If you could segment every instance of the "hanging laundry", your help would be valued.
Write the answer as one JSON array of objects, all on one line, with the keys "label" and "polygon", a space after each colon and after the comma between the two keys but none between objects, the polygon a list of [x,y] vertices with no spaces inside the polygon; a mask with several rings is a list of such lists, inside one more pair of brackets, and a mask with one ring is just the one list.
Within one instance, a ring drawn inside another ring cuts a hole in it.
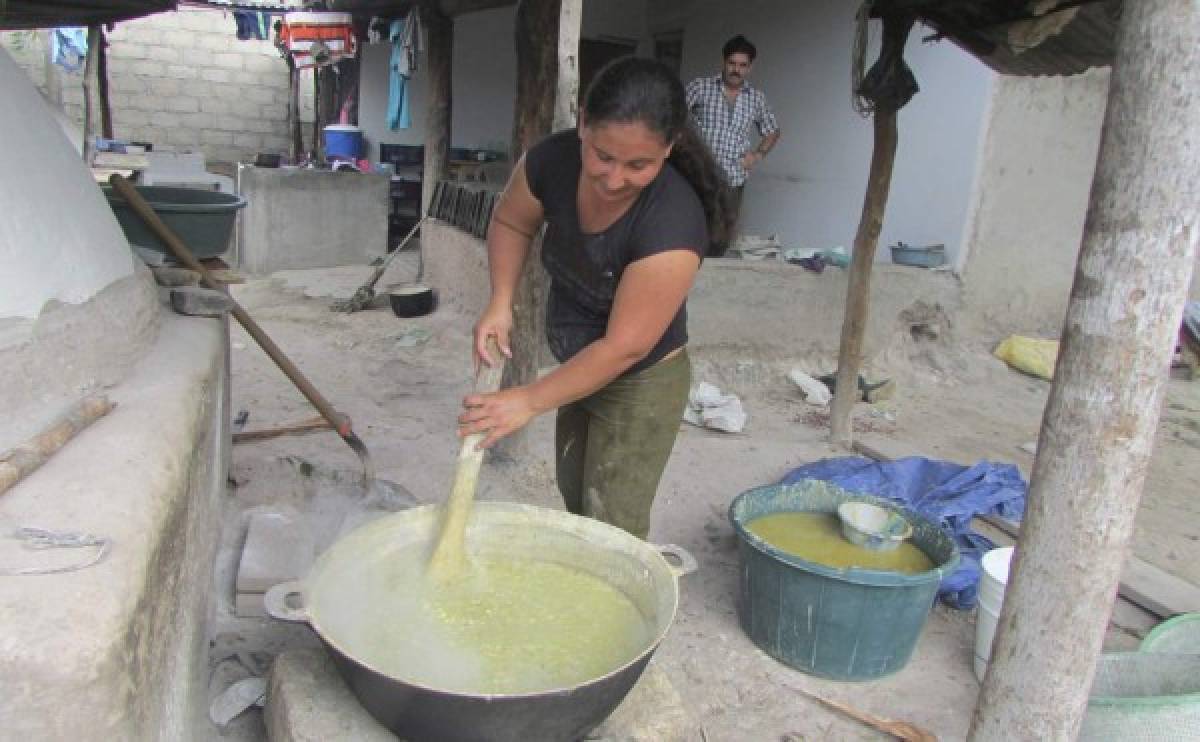
[{"label": "hanging laundry", "polygon": [[410,128],[412,124],[408,92],[408,82],[417,69],[418,57],[421,50],[421,37],[419,15],[415,7],[404,20],[394,20],[389,27],[389,39],[393,45],[389,66],[390,73],[389,88],[388,122],[389,128],[393,130]]},{"label": "hanging laundry", "polygon": [[269,40],[271,28],[271,14],[266,12],[258,11],[234,10],[232,14],[236,25],[236,35],[239,40]]},{"label": "hanging laundry", "polygon": [[323,12],[294,12],[285,14],[280,31],[279,43],[290,53],[297,68],[307,68],[325,66],[344,59],[356,57],[356,39],[353,26],[353,16],[349,13]]},{"label": "hanging laundry", "polygon": [[54,29],[50,41],[53,62],[69,72],[78,72],[82,69],[87,53],[87,29],[83,27],[63,27]]},{"label": "hanging laundry", "polygon": [[389,26],[390,22],[385,18],[378,16],[372,16],[368,24],[367,37],[368,44],[379,44],[389,39]]}]

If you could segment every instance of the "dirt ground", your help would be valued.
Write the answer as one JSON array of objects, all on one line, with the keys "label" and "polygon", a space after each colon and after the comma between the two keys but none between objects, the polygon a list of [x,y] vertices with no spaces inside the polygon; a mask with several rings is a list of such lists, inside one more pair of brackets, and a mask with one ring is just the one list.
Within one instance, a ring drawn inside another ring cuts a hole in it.
[{"label": "dirt ground", "polygon": [[[819,419],[777,367],[748,358],[739,365],[739,393],[750,417],[745,432],[725,435],[684,424],[655,504],[651,541],[680,544],[697,557],[701,570],[683,579],[681,607],[674,625],[656,657],[704,729],[706,740],[883,739],[881,735],[804,698],[797,689],[819,693],[886,717],[910,720],[949,740],[964,738],[979,687],[972,672],[974,615],[936,606],[910,664],[895,676],[874,682],[847,684],[824,681],[783,666],[756,649],[738,627],[734,605],[737,580],[737,547],[726,514],[730,499],[748,488],[773,482],[800,464],[844,453],[828,446]],[[264,620],[232,619],[227,601],[247,510],[284,503],[317,511],[319,539],[329,540],[368,510],[385,510],[402,501],[406,490],[420,503],[441,502],[449,492],[458,445],[453,420],[471,381],[469,330],[474,319],[444,308],[423,319],[399,320],[386,308],[346,315],[329,312],[329,294],[348,295],[369,271],[360,266],[320,271],[294,271],[235,287],[235,295],[335,405],[351,416],[374,458],[380,476],[400,488],[366,501],[352,487],[358,460],[336,436],[326,432],[234,446],[233,475],[218,582],[221,597],[213,657],[213,692],[250,672],[261,671],[279,648],[315,643],[307,629]],[[875,361],[871,373],[896,377],[899,389],[894,400],[858,414],[871,435],[895,441],[913,452],[966,464],[983,459],[1016,463],[1027,477],[1033,458],[1018,447],[1035,439],[1050,384],[1014,372],[988,355],[985,345],[958,341],[945,332],[937,339],[901,337]],[[1200,498],[1200,383],[1172,382],[1140,515],[1133,550],[1145,560],[1200,585]],[[240,328],[233,327],[233,410],[248,410],[247,430],[306,420],[315,413]],[[531,425],[528,454],[489,462],[481,478],[479,497],[559,507],[551,466],[552,415]],[[265,736],[260,715],[250,712],[213,738],[256,740]],[[696,381],[704,380],[720,349],[706,348],[697,357]],[[1131,646],[1137,637],[1111,631],[1109,646]],[[412,267],[401,260],[389,275],[394,281]]]}]

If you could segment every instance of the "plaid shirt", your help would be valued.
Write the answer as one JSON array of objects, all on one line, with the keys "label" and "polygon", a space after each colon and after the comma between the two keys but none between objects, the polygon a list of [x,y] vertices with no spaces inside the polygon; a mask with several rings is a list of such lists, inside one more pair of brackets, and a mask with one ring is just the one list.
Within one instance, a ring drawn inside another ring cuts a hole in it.
[{"label": "plaid shirt", "polygon": [[729,104],[724,94],[721,76],[696,78],[687,85],[687,104],[694,120],[718,163],[725,172],[730,185],[736,187],[744,184],[747,174],[740,161],[741,157],[752,149],[748,135],[750,124],[754,123],[761,137],[776,132],[779,127],[763,93],[745,81],[733,105]]}]

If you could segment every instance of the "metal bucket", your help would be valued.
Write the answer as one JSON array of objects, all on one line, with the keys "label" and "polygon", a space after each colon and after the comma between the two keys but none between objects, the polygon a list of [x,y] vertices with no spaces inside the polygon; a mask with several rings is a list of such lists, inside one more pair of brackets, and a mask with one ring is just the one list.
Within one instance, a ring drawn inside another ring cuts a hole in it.
[{"label": "metal bucket", "polygon": [[[513,503],[483,502],[475,504],[466,531],[471,554],[498,555],[556,563],[592,574],[621,590],[636,606],[652,628],[651,639],[637,656],[603,675],[574,686],[511,695],[472,695],[425,686],[378,670],[371,657],[355,656],[347,647],[346,631],[332,615],[346,613],[344,600],[334,607],[323,603],[322,593],[340,592],[366,570],[379,569],[399,553],[410,553],[414,546],[433,542],[440,519],[440,506],[425,506],[383,517],[346,534],[318,558],[303,580],[277,585],[264,596],[268,613],[276,619],[307,622],[327,647],[346,682],[367,711],[403,739],[415,742],[578,740],[609,716],[636,682],[673,621],[678,602],[677,578],[696,569],[695,559],[678,547],[650,545],[611,525],[563,512]],[[671,565],[663,555],[675,557],[681,565]]]}]

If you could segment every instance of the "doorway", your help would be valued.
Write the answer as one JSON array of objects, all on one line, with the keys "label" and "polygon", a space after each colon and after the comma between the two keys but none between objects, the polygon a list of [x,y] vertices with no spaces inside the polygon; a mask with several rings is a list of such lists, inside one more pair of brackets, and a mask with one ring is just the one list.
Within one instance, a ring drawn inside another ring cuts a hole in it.
[{"label": "doorway", "polygon": [[603,66],[613,59],[634,54],[636,50],[636,44],[632,41],[616,39],[581,39],[579,49],[579,100],[581,109],[584,96],[596,74]]}]

